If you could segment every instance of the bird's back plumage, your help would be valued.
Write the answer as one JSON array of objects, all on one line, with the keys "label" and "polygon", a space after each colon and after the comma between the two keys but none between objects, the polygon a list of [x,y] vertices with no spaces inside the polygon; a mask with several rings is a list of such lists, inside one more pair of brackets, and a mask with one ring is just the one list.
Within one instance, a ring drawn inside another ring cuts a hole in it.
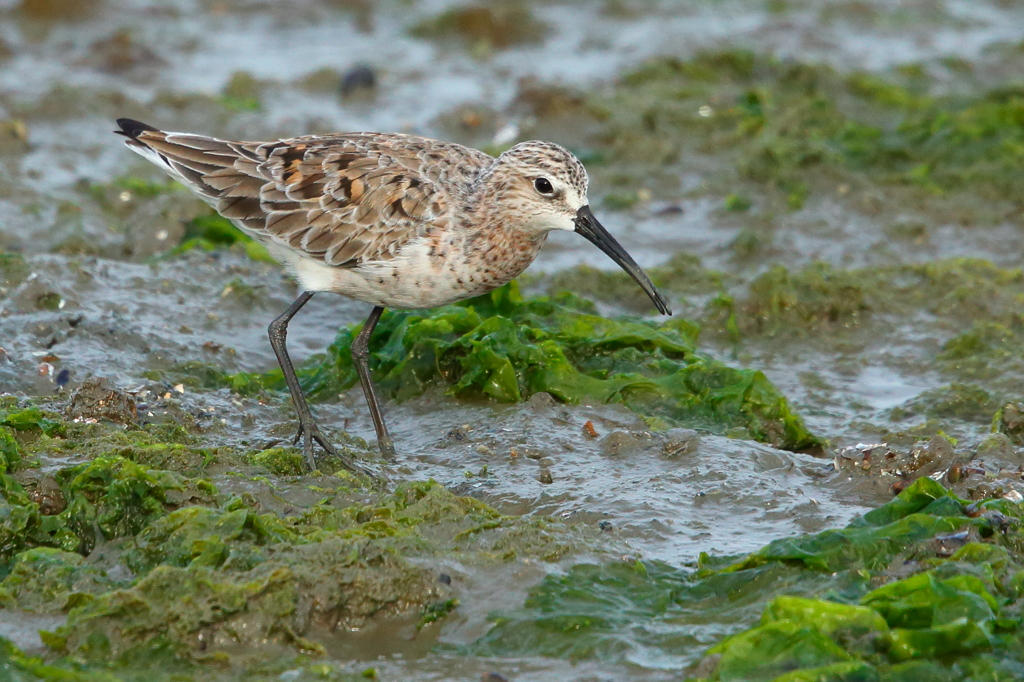
[{"label": "bird's back plumage", "polygon": [[122,135],[128,138],[127,145],[177,178],[246,232],[265,242],[274,243],[328,266],[347,268],[394,258],[409,242],[446,228],[452,219],[452,208],[484,169],[493,164],[493,157],[463,146],[415,136],[395,134],[361,133],[300,137],[270,142],[233,142],[200,135],[166,132],[129,119],[118,119]]}]

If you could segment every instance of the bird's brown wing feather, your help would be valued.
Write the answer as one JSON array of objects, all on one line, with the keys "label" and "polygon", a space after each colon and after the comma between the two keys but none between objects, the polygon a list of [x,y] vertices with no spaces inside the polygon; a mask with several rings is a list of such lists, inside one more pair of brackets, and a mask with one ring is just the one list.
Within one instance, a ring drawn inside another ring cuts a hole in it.
[{"label": "bird's brown wing feather", "polygon": [[147,130],[136,135],[128,144],[142,144],[159,154],[168,167],[226,217],[258,237],[280,243],[333,266],[350,267],[366,262],[391,259],[408,241],[445,227],[450,218],[451,199],[446,188],[466,186],[494,159],[481,152],[456,145],[405,135],[360,134],[303,137],[275,142],[230,142],[203,136]]}]

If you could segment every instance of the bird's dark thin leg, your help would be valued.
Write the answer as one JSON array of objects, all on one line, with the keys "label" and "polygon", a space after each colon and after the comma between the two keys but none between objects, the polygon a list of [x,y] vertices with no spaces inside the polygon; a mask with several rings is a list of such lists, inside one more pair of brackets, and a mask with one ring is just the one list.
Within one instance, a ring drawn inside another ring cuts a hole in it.
[{"label": "bird's dark thin leg", "polygon": [[317,426],[302,392],[286,347],[287,326],[292,317],[312,298],[315,292],[306,291],[301,294],[284,312],[270,323],[268,330],[271,345],[278,360],[291,395],[300,423],[295,443],[302,439],[305,458],[311,470],[317,469],[313,451],[313,441],[317,443],[332,456],[338,458],[345,467],[353,471],[367,473],[349,457],[338,452]]},{"label": "bird's dark thin leg", "polygon": [[376,432],[380,451],[387,457],[396,455],[393,443],[383,419],[368,368],[368,349],[370,337],[384,310],[382,306],[376,306],[372,310],[361,331],[353,342],[351,349],[354,363],[365,395]]}]

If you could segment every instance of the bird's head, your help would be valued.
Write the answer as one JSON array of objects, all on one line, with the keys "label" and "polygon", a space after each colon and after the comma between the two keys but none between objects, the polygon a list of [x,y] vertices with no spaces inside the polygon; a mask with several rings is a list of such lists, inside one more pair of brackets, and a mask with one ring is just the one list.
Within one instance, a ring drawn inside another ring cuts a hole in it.
[{"label": "bird's head", "polygon": [[574,231],[593,243],[628,273],[648,295],[662,314],[671,314],[666,302],[643,271],[616,240],[598,221],[591,210],[587,194],[589,179],[583,164],[569,151],[556,144],[538,141],[530,141],[517,144],[496,159],[485,180],[491,195],[489,199],[499,205],[505,216],[514,215],[516,227],[539,235],[555,230]]}]

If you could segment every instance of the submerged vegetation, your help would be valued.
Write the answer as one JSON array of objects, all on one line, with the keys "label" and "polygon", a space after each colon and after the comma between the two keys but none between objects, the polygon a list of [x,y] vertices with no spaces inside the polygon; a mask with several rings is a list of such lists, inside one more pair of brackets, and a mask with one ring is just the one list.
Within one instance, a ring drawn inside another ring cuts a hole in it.
[{"label": "submerged vegetation", "polygon": [[842,74],[826,66],[811,65],[735,49],[700,53],[691,59],[657,58],[621,78],[606,97],[592,99],[593,112],[608,120],[601,125],[600,141],[611,153],[607,160],[649,169],[673,166],[683,155],[696,153],[728,161],[734,171],[719,179],[725,187],[739,179],[776,188],[790,208],[801,208],[810,191],[834,191],[837,183],[852,182],[913,187],[930,194],[974,194],[984,201],[1012,201],[1024,188],[1017,172],[1024,147],[1024,92],[1016,87],[1001,87],[981,95],[930,95],[937,81],[921,69],[906,68],[885,78],[863,72]]},{"label": "submerged vegetation", "polygon": [[[548,577],[529,597],[523,610],[497,615],[495,628],[469,648],[474,654],[494,656],[546,655],[578,659],[597,658],[657,666],[690,664],[691,677],[717,681],[910,680],[1011,680],[1024,673],[1024,622],[1020,614],[1024,568],[1020,522],[1024,514],[1020,505],[1000,499],[968,504],[928,478],[921,478],[891,502],[859,518],[844,529],[778,540],[747,556],[733,559],[703,556],[696,571],[650,562],[579,565],[564,575]],[[709,645],[701,661],[693,661],[695,652]]]}]

